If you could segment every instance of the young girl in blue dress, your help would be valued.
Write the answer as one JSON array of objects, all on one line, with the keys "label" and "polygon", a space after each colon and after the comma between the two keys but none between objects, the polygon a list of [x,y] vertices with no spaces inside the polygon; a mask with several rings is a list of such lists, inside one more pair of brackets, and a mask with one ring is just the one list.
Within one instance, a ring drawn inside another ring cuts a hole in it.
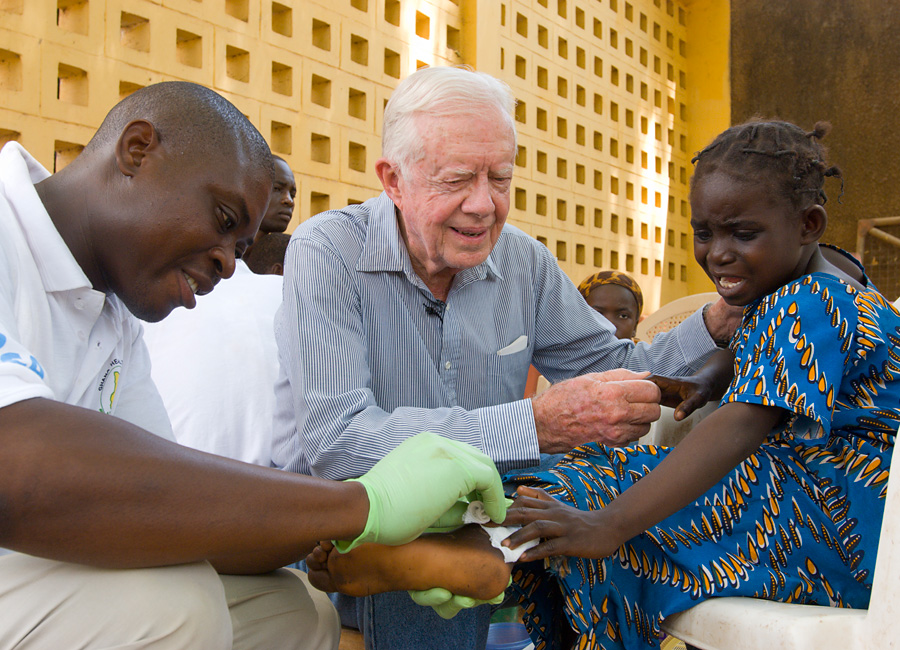
[{"label": "young girl in blue dress", "polygon": [[[593,443],[575,449],[551,470],[511,477],[520,487],[505,523],[524,526],[503,544],[514,547],[533,538],[541,541],[512,566],[512,589],[520,595],[535,648],[602,648],[607,650],[658,647],[662,619],[711,597],[744,596],[788,602],[859,608],[868,606],[893,446],[900,419],[900,315],[854,266],[829,264],[817,245],[826,227],[824,180],[840,173],[827,165],[819,141],[828,129],[822,124],[809,133],[785,122],[755,122],[727,129],[697,156],[690,194],[695,257],[728,304],[745,306],[743,321],[726,351],[689,382],[657,380],[665,391],[685,396],[714,393],[716,384],[727,385],[720,407],[700,422],[677,447],[608,448]],[[442,587],[461,592],[489,574],[475,549],[483,540],[465,542],[439,535],[355,560],[319,551],[313,564],[328,586],[348,586],[353,575],[355,590]],[[468,593],[485,599],[503,588],[506,569],[484,594]],[[405,560],[417,582],[398,576],[395,568]],[[727,381],[720,381],[722,359],[728,363]]]},{"label": "young girl in blue dress", "polygon": [[[746,596],[787,602],[861,608],[868,605],[893,446],[900,419],[900,316],[882,295],[825,260],[817,244],[826,226],[824,178],[839,173],[826,165],[819,141],[826,129],[820,124],[811,134],[784,122],[756,122],[728,129],[697,155],[691,194],[695,257],[728,304],[745,306],[743,322],[729,346],[735,357],[733,377],[719,408],[700,423],[676,448],[639,447],[620,449],[589,445],[577,449],[552,470],[517,479],[523,486],[506,522],[526,525],[510,539],[511,546],[539,536],[542,544],[526,552],[513,571],[514,584],[527,602],[528,622],[539,647],[557,647],[567,627],[575,631],[577,648],[635,648],[658,643],[660,620],[710,597]],[[552,556],[553,573],[545,573],[543,564],[526,562]]]}]

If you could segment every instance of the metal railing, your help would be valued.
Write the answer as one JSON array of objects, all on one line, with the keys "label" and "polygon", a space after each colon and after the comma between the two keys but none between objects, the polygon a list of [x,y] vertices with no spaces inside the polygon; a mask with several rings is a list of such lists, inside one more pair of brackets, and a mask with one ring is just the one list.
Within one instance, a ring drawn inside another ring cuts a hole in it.
[{"label": "metal railing", "polygon": [[900,216],[863,219],[858,220],[856,256],[861,260],[872,283],[889,299],[894,300],[900,296]]}]

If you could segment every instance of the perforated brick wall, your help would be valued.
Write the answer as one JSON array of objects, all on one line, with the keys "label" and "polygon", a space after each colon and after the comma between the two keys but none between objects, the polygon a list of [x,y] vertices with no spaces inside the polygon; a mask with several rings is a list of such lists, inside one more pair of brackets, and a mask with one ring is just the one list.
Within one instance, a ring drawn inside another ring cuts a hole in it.
[{"label": "perforated brick wall", "polygon": [[296,172],[299,201],[291,228],[318,211],[364,200],[381,191],[373,166],[379,155],[383,107],[398,81],[422,65],[467,63],[508,81],[519,101],[516,117],[520,138],[510,220],[546,244],[575,283],[597,269],[613,268],[631,273],[645,289],[648,307],[685,293],[691,261],[687,193],[690,171],[686,5],[680,0],[339,0],[319,3],[309,0],[0,0],[0,142],[17,139],[51,170],[61,168],[77,155],[114,103],[139,87],[166,79],[190,80],[216,89],[241,109]]},{"label": "perforated brick wall", "polygon": [[531,2],[507,0],[499,11],[499,75],[511,84],[519,101],[516,116],[520,134],[517,177],[514,181],[512,221],[546,244],[575,283],[598,269],[617,269],[635,277],[646,293],[649,307],[657,305],[661,294],[680,295],[686,293],[688,266],[692,259],[687,197],[690,171],[687,112],[686,9],[674,0],[651,0],[633,3],[622,0],[535,0]]}]

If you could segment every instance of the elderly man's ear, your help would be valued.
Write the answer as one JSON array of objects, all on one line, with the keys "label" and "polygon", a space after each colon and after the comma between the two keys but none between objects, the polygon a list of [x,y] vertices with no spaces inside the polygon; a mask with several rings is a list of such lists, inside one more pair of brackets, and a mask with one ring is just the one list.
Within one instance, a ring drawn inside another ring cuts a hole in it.
[{"label": "elderly man's ear", "polygon": [[401,188],[400,190],[401,176],[399,170],[399,166],[385,158],[381,158],[375,162],[375,171],[385,191],[396,205],[401,196]]}]

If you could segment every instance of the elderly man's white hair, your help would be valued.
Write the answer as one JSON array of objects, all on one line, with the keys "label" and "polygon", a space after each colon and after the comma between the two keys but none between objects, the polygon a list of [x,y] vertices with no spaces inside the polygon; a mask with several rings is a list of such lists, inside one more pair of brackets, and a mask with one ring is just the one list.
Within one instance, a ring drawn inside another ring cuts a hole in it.
[{"label": "elderly man's white hair", "polygon": [[475,71],[467,66],[442,66],[421,68],[401,82],[393,92],[385,108],[382,133],[382,156],[402,169],[419,160],[422,155],[421,141],[416,118],[420,116],[439,117],[466,115],[481,118],[485,117],[485,108],[492,108],[504,116],[515,140],[516,131],[513,115],[516,101],[511,89],[506,83],[488,74]]}]

